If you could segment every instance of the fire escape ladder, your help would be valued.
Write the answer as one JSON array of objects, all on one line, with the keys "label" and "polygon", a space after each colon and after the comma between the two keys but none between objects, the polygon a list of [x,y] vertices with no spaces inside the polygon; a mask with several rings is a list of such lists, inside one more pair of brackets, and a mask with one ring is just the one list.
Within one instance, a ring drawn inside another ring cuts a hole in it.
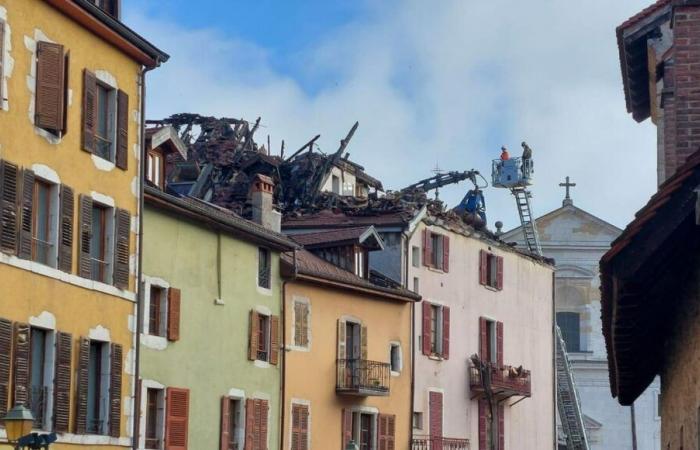
[{"label": "fire escape ladder", "polygon": [[530,199],[531,195],[527,189],[522,187],[516,187],[511,190],[516,199],[516,202],[523,232],[525,242],[530,252],[540,255],[542,255],[542,250],[539,242],[539,238],[537,230],[532,218]]},{"label": "fire escape ladder", "polygon": [[589,445],[587,439],[579,398],[565,346],[559,327],[555,325],[556,331],[556,361],[557,393],[557,405],[563,429],[566,435],[567,447],[568,450],[589,450]]}]

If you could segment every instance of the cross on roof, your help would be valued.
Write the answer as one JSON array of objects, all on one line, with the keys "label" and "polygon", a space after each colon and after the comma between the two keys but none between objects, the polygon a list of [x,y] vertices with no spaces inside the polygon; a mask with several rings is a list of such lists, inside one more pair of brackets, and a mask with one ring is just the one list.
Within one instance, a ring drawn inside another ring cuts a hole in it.
[{"label": "cross on roof", "polygon": [[565,205],[570,205],[574,203],[571,199],[570,194],[570,188],[575,187],[577,183],[572,183],[569,176],[566,176],[565,181],[566,179],[565,183],[560,183],[559,186],[561,187],[565,187],[566,191],[566,195],[564,200],[563,203]]}]

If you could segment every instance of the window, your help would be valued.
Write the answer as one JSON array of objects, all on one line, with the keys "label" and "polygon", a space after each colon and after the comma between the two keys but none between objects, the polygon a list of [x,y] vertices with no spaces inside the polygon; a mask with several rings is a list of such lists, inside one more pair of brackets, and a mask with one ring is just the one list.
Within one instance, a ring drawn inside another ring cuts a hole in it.
[{"label": "window", "polygon": [[580,339],[581,339],[580,332],[580,314],[575,312],[556,312],[556,322],[560,329],[566,346],[567,352],[581,352]]},{"label": "window", "polygon": [[165,337],[166,333],[167,311],[167,290],[161,287],[153,285],[152,284],[150,288],[148,326],[148,334],[158,336]]},{"label": "window", "polygon": [[421,293],[420,292],[419,279],[418,277],[414,277],[413,280],[413,292],[417,294]]},{"label": "window", "polygon": [[110,282],[109,242],[110,244],[109,233],[111,225],[110,209],[93,202],[92,209],[90,247],[91,269],[91,279],[106,283]]},{"label": "window", "polygon": [[395,373],[400,373],[402,369],[402,357],[400,344],[396,343],[392,343],[390,346],[390,363],[391,371]]},{"label": "window", "polygon": [[420,248],[417,246],[412,246],[412,251],[411,255],[412,259],[412,266],[417,268],[420,267]]},{"label": "window", "polygon": [[421,412],[413,412],[413,418],[412,416],[413,424],[413,428],[421,430],[423,429],[423,413]]},{"label": "window", "polygon": [[32,260],[47,265],[53,265],[52,261],[55,254],[53,230],[52,224],[55,216],[55,203],[53,194],[54,186],[39,179],[35,179],[33,192],[32,231]]},{"label": "window", "polygon": [[309,305],[308,301],[294,300],[294,345],[297,347],[308,348],[309,344]]},{"label": "window", "polygon": [[358,276],[363,278],[367,278],[367,259],[366,250],[359,247],[354,247],[354,262],[355,260],[354,269],[354,273]]},{"label": "window", "polygon": [[423,265],[446,272],[449,272],[449,237],[444,235],[434,233],[427,229],[423,231]]},{"label": "window", "polygon": [[95,134],[96,141],[95,154],[109,161],[114,161],[114,151],[115,129],[114,123],[116,118],[115,114],[116,104],[116,94],[115,90],[103,83],[97,82],[96,97],[97,110]]},{"label": "window", "polygon": [[222,448],[229,450],[243,450],[244,433],[242,416],[243,412],[243,403],[241,399],[228,397],[224,397],[222,405],[222,414],[224,414],[224,418],[222,418],[222,434],[221,438]]},{"label": "window", "polygon": [[441,316],[442,318],[441,307],[438,305],[431,305],[430,310],[431,332],[430,338],[431,344],[431,354],[441,354],[442,336],[442,325]]},{"label": "window", "polygon": [[146,410],[145,439],[145,448],[157,450],[162,449],[164,424],[164,410],[165,398],[163,389],[148,388],[146,391]]},{"label": "window", "polygon": [[480,252],[480,284],[494,289],[501,290],[503,289],[503,270],[504,262],[503,258],[486,251],[482,250]]},{"label": "window", "polygon": [[119,20],[119,0],[92,0],[93,3],[98,7],[115,18]]},{"label": "window", "polygon": [[487,361],[492,363],[496,363],[498,359],[497,351],[496,336],[496,322],[488,320],[486,323],[486,331],[487,339],[485,344],[487,349],[486,353],[487,357]]},{"label": "window", "polygon": [[68,88],[67,83],[67,71],[69,58],[68,54],[64,54],[64,47],[59,44],[42,41],[38,41],[36,49],[35,103],[34,108],[35,112],[34,125],[60,137],[66,130],[66,124],[65,120]]},{"label": "window", "polygon": [[301,404],[292,404],[292,413],[291,448],[295,450],[309,450],[309,406]]},{"label": "window", "polygon": [[332,175],[332,192],[336,194],[340,194],[340,178],[336,175]]},{"label": "window", "polygon": [[109,401],[109,345],[104,342],[90,340],[89,351],[87,387],[87,432],[91,434],[106,434],[108,430],[107,416]]},{"label": "window", "polygon": [[164,160],[161,152],[154,150],[149,150],[147,156],[146,179],[154,185],[162,189],[164,187],[163,183],[164,179]]},{"label": "window", "polygon": [[442,268],[443,250],[443,236],[433,233],[431,235],[432,245],[431,262],[431,266],[437,268]]},{"label": "window", "polygon": [[271,259],[270,250],[263,248],[259,248],[258,257],[258,286],[266,289],[270,289],[271,283]]},{"label": "window", "polygon": [[422,353],[428,356],[436,356],[445,359],[449,359],[449,331],[450,307],[439,305],[424,301],[423,304],[423,312]]},{"label": "window", "polygon": [[257,341],[258,345],[257,351],[257,355],[256,359],[263,361],[268,361],[269,351],[269,316],[261,315],[261,313],[258,317],[258,337]]},{"label": "window", "polygon": [[48,421],[51,416],[49,410],[51,399],[51,387],[53,375],[53,336],[51,332],[40,328],[30,327],[30,395],[29,402],[32,413],[35,419],[34,424],[34,428],[39,429],[44,429],[49,425]]},{"label": "window", "polygon": [[272,316],[252,310],[250,314],[249,356],[249,360],[254,361],[263,361],[275,365],[278,363],[279,353],[279,316]]}]

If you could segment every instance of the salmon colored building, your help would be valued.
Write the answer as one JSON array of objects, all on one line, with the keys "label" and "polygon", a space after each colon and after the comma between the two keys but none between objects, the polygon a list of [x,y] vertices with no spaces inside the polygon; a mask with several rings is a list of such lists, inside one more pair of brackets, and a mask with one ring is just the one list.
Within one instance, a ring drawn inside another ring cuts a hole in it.
[{"label": "salmon colored building", "polygon": [[282,254],[282,273],[290,278],[284,285],[284,402],[282,434],[282,449],[289,450],[325,449],[342,450],[353,440],[361,450],[409,449],[411,433],[411,328],[413,304],[421,297],[400,287],[390,280],[368,269],[368,251],[383,249],[382,240],[371,225],[346,230],[294,235],[294,239],[307,249],[291,254]]},{"label": "salmon colored building", "polygon": [[[51,449],[95,448],[114,449],[131,447],[135,357],[133,320],[137,307],[137,296],[140,151],[145,73],[169,57],[120,22],[120,1],[54,0],[0,0],[0,276],[3,286],[0,304],[0,416],[19,403],[33,411],[35,432],[57,432],[58,440]],[[0,426],[0,444],[7,440],[5,429]]]}]

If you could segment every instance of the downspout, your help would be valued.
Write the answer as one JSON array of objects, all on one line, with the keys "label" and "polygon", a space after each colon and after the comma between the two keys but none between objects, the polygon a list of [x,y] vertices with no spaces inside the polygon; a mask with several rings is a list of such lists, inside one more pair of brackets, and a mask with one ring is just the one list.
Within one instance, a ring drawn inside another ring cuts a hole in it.
[{"label": "downspout", "polygon": [[[410,405],[410,413],[408,422],[409,430],[408,434],[409,438],[408,448],[412,448],[413,438],[413,417],[415,398],[415,371],[416,349],[415,341],[416,337],[415,332],[415,310],[417,302],[413,301],[411,305],[411,311],[410,318],[411,322],[410,327],[410,343],[411,365]],[[409,263],[410,237],[407,233],[402,233],[404,240],[404,256],[403,261],[405,265],[404,272],[405,286],[408,290],[409,278]]]},{"label": "downspout", "polygon": [[139,166],[139,181],[138,214],[139,220],[137,244],[138,255],[137,272],[137,283],[136,288],[137,292],[135,345],[134,390],[132,413],[133,420],[132,449],[137,450],[139,446],[141,406],[140,372],[140,337],[143,330],[143,320],[142,322],[144,293],[142,288],[143,278],[142,264],[143,258],[144,201],[145,159],[145,145],[146,141],[145,134],[146,94],[146,74],[158,66],[160,61],[153,67],[143,67],[140,76],[141,90],[140,99],[141,103],[140,120],[140,153],[138,162]]},{"label": "downspout", "polygon": [[[286,363],[287,343],[286,324],[287,320],[286,315],[286,289],[288,281],[284,280],[282,283],[281,313],[282,317],[282,353],[281,364],[280,403],[280,448],[284,450],[285,422],[286,382]],[[296,250],[293,250],[293,272],[295,276],[297,272],[297,259]]]}]

